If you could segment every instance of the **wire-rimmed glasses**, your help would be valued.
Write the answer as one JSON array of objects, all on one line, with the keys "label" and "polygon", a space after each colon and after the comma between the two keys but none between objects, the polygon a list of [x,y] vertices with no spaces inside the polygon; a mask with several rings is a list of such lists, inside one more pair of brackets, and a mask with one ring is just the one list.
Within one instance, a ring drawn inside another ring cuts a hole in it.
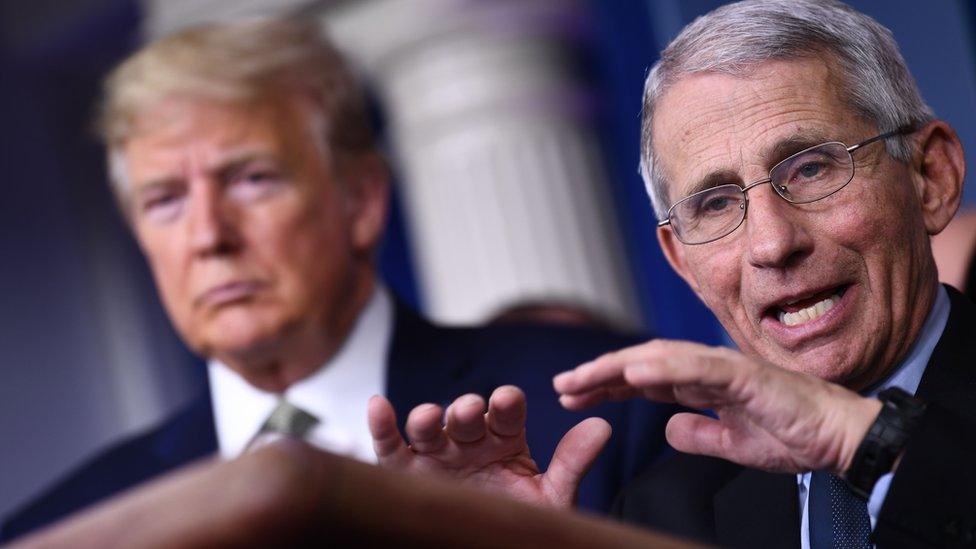
[{"label": "wire-rimmed glasses", "polygon": [[694,193],[673,204],[669,209],[667,219],[659,222],[658,226],[670,225],[679,241],[688,245],[704,244],[721,238],[729,234],[741,225],[745,218],[748,205],[747,190],[769,182],[777,194],[786,201],[795,204],[809,203],[828,197],[843,188],[853,179],[854,169],[853,152],[867,145],[896,135],[911,133],[915,127],[905,126],[893,131],[883,133],[851,146],[836,141],[824,143],[805,149],[786,158],[771,168],[769,177],[741,186],[737,184],[727,184],[713,187]]}]

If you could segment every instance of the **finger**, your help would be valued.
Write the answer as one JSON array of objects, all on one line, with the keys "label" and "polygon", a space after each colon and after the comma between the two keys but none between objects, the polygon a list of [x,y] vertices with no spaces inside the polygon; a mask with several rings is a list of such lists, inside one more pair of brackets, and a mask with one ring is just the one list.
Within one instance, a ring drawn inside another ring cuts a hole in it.
[{"label": "finger", "polygon": [[443,412],[440,406],[433,404],[423,404],[416,407],[410,412],[405,426],[405,430],[412,450],[421,453],[433,453],[443,448],[448,443],[442,424],[442,416]]},{"label": "finger", "polygon": [[412,456],[397,428],[395,411],[390,403],[384,396],[374,395],[368,402],[367,422],[373,441],[374,450],[381,465],[390,466],[403,466],[407,464]]},{"label": "finger", "polygon": [[560,404],[564,407],[570,410],[580,410],[592,407],[600,404],[606,401],[623,401],[642,396],[639,390],[633,387],[625,386],[616,386],[612,387],[595,389],[584,393],[570,395],[566,394],[559,397]]},{"label": "finger", "polygon": [[543,488],[547,491],[551,501],[558,505],[567,507],[573,504],[581,480],[611,436],[611,427],[605,420],[598,418],[588,418],[578,424],[563,436],[555,450],[548,469],[543,477]]},{"label": "finger", "polygon": [[576,411],[581,410],[595,406],[607,400],[607,391],[604,389],[597,389],[578,395],[570,395],[564,394],[559,397],[559,401],[562,406],[567,409]]},{"label": "finger", "polygon": [[485,402],[480,395],[468,394],[457,398],[449,407],[446,414],[446,433],[449,438],[459,442],[472,442],[482,439],[486,433]]},{"label": "finger", "polygon": [[494,434],[505,437],[511,437],[519,435],[524,431],[527,414],[527,403],[524,393],[517,387],[508,385],[500,387],[494,391],[489,400],[488,413],[488,427]]},{"label": "finger", "polygon": [[698,348],[663,357],[656,357],[627,365],[624,370],[624,378],[628,384],[637,387],[647,387],[690,384],[696,384],[717,387],[730,386],[743,364],[737,364],[728,358],[713,352],[702,353]]},{"label": "finger", "polygon": [[606,359],[627,365],[648,360],[688,354],[707,354],[715,352],[717,348],[688,341],[660,339],[656,339],[642,344],[626,348],[610,354]]},{"label": "finger", "polygon": [[594,361],[583,364],[572,370],[559,374],[553,378],[553,386],[557,393],[564,394],[578,394],[601,388],[613,384],[621,385],[624,383],[623,374],[624,364],[619,364],[604,356]]},{"label": "finger", "polygon": [[670,445],[681,452],[726,458],[727,460],[731,457],[726,449],[727,445],[723,443],[723,434],[725,429],[719,421],[707,416],[691,413],[679,413],[672,416],[666,427],[666,438]]},{"label": "finger", "polygon": [[639,388],[639,391],[642,397],[648,400],[664,403],[673,403],[677,402],[674,390],[674,385],[666,384],[664,385],[650,385]]},{"label": "finger", "polygon": [[710,347],[690,342],[658,339],[603,355],[595,360],[581,365],[574,369],[555,376],[553,383],[557,392],[563,394],[575,394],[607,386],[621,386],[626,384],[623,374],[624,369],[631,364],[657,359],[674,353],[706,352]]}]

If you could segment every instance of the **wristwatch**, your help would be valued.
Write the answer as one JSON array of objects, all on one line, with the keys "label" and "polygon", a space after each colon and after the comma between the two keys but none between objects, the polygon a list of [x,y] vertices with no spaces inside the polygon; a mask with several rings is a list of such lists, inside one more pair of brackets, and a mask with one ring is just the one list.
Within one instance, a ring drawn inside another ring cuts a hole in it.
[{"label": "wristwatch", "polygon": [[912,431],[914,430],[926,408],[926,403],[896,386],[879,392],[878,398],[882,403],[882,409],[855,453],[850,467],[844,476],[853,491],[867,500],[875,484],[880,477],[891,471],[895,461],[904,448]]}]

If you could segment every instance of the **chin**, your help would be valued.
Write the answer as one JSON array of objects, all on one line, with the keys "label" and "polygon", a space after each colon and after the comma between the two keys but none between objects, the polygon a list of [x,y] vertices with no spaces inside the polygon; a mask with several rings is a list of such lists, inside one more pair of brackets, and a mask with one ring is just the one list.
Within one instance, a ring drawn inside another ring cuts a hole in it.
[{"label": "chin", "polygon": [[770,361],[786,369],[803,374],[808,374],[833,383],[844,383],[854,369],[853,365],[848,363],[852,354],[829,346],[820,346],[797,352],[779,348],[773,354],[776,358]]},{"label": "chin", "polygon": [[199,347],[205,350],[206,357],[218,358],[228,356],[244,359],[251,357],[259,357],[275,347],[280,338],[279,322],[270,322],[267,318],[258,317],[251,315],[224,315],[218,321],[209,322],[201,338],[203,344]]}]

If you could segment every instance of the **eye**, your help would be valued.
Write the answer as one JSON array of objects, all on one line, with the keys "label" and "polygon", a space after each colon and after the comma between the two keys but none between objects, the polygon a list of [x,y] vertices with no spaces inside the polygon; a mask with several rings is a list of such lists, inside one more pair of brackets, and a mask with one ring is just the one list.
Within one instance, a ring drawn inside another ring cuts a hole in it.
[{"label": "eye", "polygon": [[178,216],[184,202],[185,193],[176,188],[159,188],[147,192],[138,199],[138,208],[141,214],[152,221],[163,222],[168,221]]},{"label": "eye", "polygon": [[254,185],[260,185],[273,183],[280,179],[280,176],[275,172],[271,170],[255,170],[246,172],[242,178],[242,182]]},{"label": "eye", "polygon": [[725,196],[717,196],[708,198],[700,207],[700,210],[705,213],[714,212],[720,212],[726,209],[730,203],[729,197]]},{"label": "eye", "polygon": [[735,186],[728,186],[709,190],[693,197],[688,203],[687,209],[685,211],[695,217],[702,218],[721,216],[725,216],[741,205],[742,200],[741,191]]},{"label": "eye", "polygon": [[817,162],[808,162],[799,167],[797,172],[800,177],[810,179],[817,177],[824,169],[824,164]]},{"label": "eye", "polygon": [[228,193],[237,199],[247,201],[261,199],[273,195],[284,186],[286,181],[283,173],[274,167],[262,164],[260,165],[247,166],[231,176],[229,182]]}]

